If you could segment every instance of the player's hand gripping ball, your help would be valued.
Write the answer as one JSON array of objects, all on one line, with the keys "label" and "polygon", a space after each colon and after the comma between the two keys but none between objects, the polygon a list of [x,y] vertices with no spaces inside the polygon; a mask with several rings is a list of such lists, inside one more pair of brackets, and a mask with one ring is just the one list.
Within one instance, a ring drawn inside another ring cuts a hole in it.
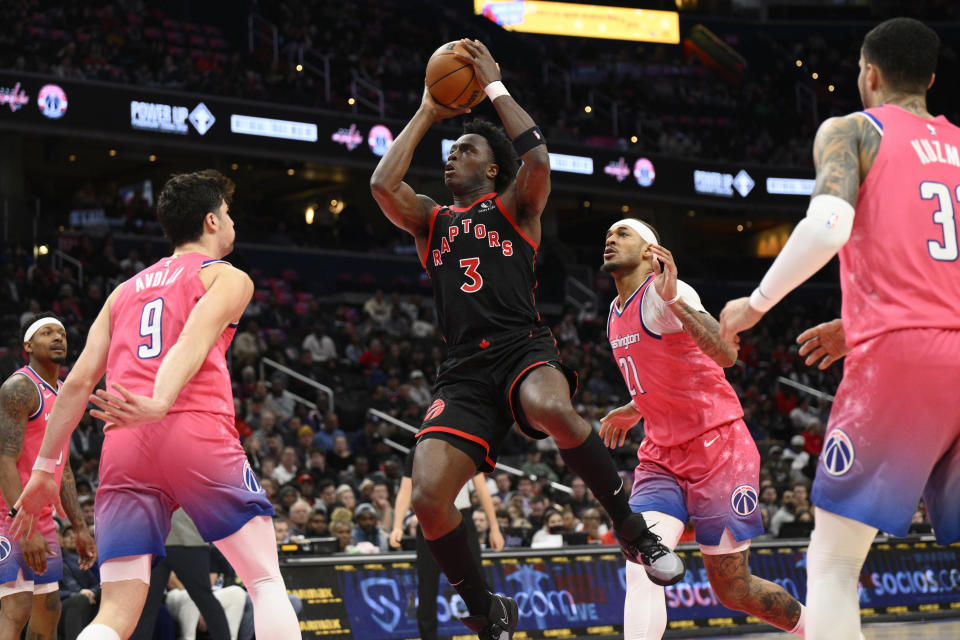
[{"label": "player's hand gripping ball", "polygon": [[456,54],[469,56],[470,54],[461,42],[457,40],[442,45],[431,56],[426,67],[426,85],[432,97],[439,105],[456,110],[464,110],[472,107],[481,102],[486,96],[479,82],[474,65],[459,58]]}]

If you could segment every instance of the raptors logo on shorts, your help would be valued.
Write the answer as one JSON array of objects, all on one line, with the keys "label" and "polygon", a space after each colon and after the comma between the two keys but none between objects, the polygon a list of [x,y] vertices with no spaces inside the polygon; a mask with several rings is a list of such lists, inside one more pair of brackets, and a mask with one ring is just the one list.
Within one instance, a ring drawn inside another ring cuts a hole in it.
[{"label": "raptors logo on shorts", "polygon": [[832,476],[839,476],[845,474],[852,468],[855,458],[855,451],[851,440],[847,434],[839,429],[832,429],[826,439],[821,457],[825,471]]},{"label": "raptors logo on shorts", "polygon": [[425,422],[429,421],[437,417],[444,411],[445,407],[445,402],[441,399],[436,399],[431,405],[427,411],[423,421]]},{"label": "raptors logo on shorts", "polygon": [[739,485],[733,492],[731,498],[731,506],[735,513],[741,516],[747,516],[754,512],[758,505],[758,495],[756,490],[750,485]]}]

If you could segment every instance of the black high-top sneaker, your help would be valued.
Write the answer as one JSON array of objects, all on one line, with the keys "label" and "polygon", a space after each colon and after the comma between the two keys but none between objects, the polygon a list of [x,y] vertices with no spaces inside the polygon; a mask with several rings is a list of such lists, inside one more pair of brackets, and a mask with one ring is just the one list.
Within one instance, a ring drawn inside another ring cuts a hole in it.
[{"label": "black high-top sneaker", "polygon": [[471,630],[477,633],[479,640],[509,640],[517,626],[519,617],[517,602],[512,598],[495,594],[491,594],[490,612],[485,616],[478,615],[462,618],[461,622]]},{"label": "black high-top sneaker", "polygon": [[681,580],[685,572],[685,567],[681,558],[661,543],[661,538],[649,530],[641,514],[635,513],[628,517],[614,534],[627,560],[642,565],[653,583],[662,586],[674,585]]}]

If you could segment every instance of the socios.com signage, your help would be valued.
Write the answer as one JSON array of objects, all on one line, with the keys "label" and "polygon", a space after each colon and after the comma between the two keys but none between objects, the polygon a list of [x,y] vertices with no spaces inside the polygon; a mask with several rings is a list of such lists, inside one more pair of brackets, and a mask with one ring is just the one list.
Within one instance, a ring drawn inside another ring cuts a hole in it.
[{"label": "socios.com signage", "polygon": [[[527,639],[558,638],[621,638],[625,592],[624,559],[611,547],[576,547],[542,554],[532,550],[486,555],[483,568],[492,590],[516,598],[521,617],[518,629]],[[415,558],[407,553],[372,557],[342,556],[312,560],[300,558],[282,565],[286,586],[305,602],[300,624],[305,638],[362,638],[366,640],[400,640],[418,637],[416,618],[417,581]],[[960,546],[944,547],[919,542],[875,543],[862,572],[859,593],[862,613],[866,616],[954,611],[960,617]],[[665,588],[669,629],[677,633],[694,628],[756,628],[764,623],[722,606],[710,584],[701,557],[692,544],[680,546],[688,571],[682,583]],[[775,582],[800,601],[807,599],[806,547],[786,544],[756,543],[749,557],[752,573]],[[442,636],[467,634],[458,618],[466,612],[462,599],[442,576],[437,598],[438,634]]]}]

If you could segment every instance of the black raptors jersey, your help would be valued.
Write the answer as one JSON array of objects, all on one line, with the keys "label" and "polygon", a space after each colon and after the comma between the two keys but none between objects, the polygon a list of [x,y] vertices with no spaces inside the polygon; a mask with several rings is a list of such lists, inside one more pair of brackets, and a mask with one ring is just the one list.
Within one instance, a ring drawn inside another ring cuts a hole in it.
[{"label": "black raptors jersey", "polygon": [[534,266],[537,245],[523,233],[504,207],[496,193],[488,193],[466,208],[437,206],[431,214],[427,250],[421,258],[432,282],[441,332],[449,346],[474,345],[484,349],[486,339],[500,333],[534,326],[540,321],[534,302],[535,277]]}]

